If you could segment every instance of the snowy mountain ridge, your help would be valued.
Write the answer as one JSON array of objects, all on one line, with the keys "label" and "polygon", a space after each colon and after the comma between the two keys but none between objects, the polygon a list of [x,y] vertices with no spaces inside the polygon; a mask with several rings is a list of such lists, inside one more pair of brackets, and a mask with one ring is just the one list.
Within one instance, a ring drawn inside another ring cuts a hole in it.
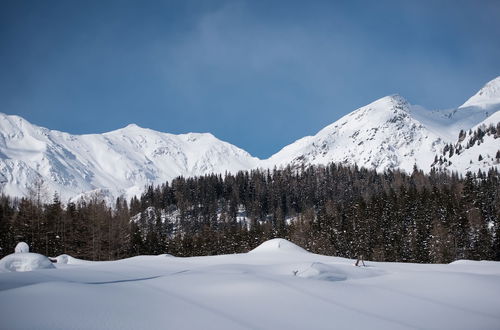
[{"label": "snowy mountain ridge", "polygon": [[209,133],[191,133],[175,135],[142,128],[133,124],[121,129],[102,134],[73,135],[36,126],[19,117],[0,114],[0,176],[4,192],[10,195],[21,196],[25,195],[37,180],[43,179],[45,187],[50,193],[57,192],[64,200],[92,190],[115,197],[122,194],[129,197],[141,193],[145,185],[153,183],[158,184],[172,179],[178,176],[193,176],[214,173],[234,172],[257,166],[258,160],[242,150],[230,144],[219,140]]},{"label": "snowy mountain ridge", "polygon": [[[447,145],[458,144],[459,132],[497,124],[500,120],[500,76],[488,83],[478,92],[458,108],[431,112],[420,106],[412,105],[403,97],[397,94],[381,98],[348,114],[321,130],[316,135],[304,137],[285,147],[268,159],[259,160],[240,148],[218,139],[209,133],[190,133],[177,135],[159,132],[132,124],[117,130],[101,134],[74,135],[37,126],[18,116],[0,113],[0,188],[4,193],[14,196],[26,196],[37,189],[37,182],[43,182],[42,187],[49,196],[56,191],[64,200],[94,193],[99,193],[111,199],[120,195],[128,197],[141,193],[147,184],[160,184],[179,176],[192,176],[262,168],[270,168],[290,165],[295,166],[335,162],[347,165],[356,165],[382,171],[390,169],[400,169],[410,173],[415,165],[426,172],[434,168],[464,173],[469,170],[487,169],[500,166],[495,156],[500,145],[497,134],[490,134],[484,137],[483,141],[437,166],[435,160],[440,156]],[[479,160],[478,154],[487,159]]]},{"label": "snowy mountain ridge", "polygon": [[[303,138],[287,146],[264,162],[267,166],[292,164],[297,166],[311,164],[325,164],[329,162],[335,162],[347,165],[355,165],[375,169],[380,172],[389,169],[400,169],[410,173],[415,165],[426,172],[430,171],[435,155],[440,153],[447,144],[456,143],[461,130],[466,130],[483,125],[488,125],[498,120],[496,113],[500,108],[500,76],[488,83],[476,94],[460,107],[454,109],[431,111],[417,105],[412,105],[400,95],[386,96],[354,111],[321,130],[316,135]],[[467,159],[469,165],[456,166],[449,169],[463,173],[473,169],[487,169],[487,165],[469,166],[472,159]],[[493,141],[492,148],[499,148],[499,141]],[[498,163],[488,164],[497,168]]]}]

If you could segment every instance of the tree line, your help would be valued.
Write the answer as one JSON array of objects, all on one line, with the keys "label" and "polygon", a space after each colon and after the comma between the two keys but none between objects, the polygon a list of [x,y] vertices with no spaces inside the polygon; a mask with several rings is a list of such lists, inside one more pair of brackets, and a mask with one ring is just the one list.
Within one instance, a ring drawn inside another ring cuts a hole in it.
[{"label": "tree line", "polygon": [[286,238],[312,252],[351,258],[361,255],[370,260],[436,263],[448,262],[459,259],[500,260],[500,175],[494,168],[488,172],[468,173],[464,177],[435,171],[425,174],[416,168],[411,175],[396,170],[380,173],[362,168],[332,164],[324,166],[245,171],[234,174],[215,174],[190,178],[180,177],[158,186],[147,186],[142,196],[130,199],[119,198],[110,206],[98,195],[63,205],[56,195],[49,204],[33,198],[12,198],[0,195],[0,256],[11,253],[17,241],[27,241],[32,251],[52,256],[64,253],[80,258],[92,260],[111,260],[138,255],[168,253],[178,256],[208,255],[247,252],[266,240],[277,237]]},{"label": "tree line", "polygon": [[[433,167],[437,165],[451,165],[452,163],[451,159],[455,155],[459,155],[465,151],[477,145],[478,146],[484,143],[484,136],[492,136],[495,140],[500,138],[500,122],[495,125],[493,124],[487,125],[482,125],[474,130],[471,129],[467,132],[462,129],[459,133],[457,144],[449,143],[445,145],[440,156],[436,155],[432,164],[430,165]],[[479,155],[477,161],[482,161],[486,156],[498,164],[500,163],[500,149],[495,151],[495,155]]]}]

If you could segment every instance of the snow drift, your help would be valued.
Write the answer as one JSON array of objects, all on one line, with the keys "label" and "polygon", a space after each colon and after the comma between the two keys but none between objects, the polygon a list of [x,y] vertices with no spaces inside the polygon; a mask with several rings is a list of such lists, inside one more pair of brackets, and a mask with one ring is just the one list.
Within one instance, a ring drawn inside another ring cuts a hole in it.
[{"label": "snow drift", "polygon": [[0,272],[24,272],[42,269],[50,269],[55,268],[51,261],[47,257],[40,254],[34,253],[15,253],[6,256],[0,260]]},{"label": "snow drift", "polygon": [[85,264],[94,263],[93,261],[89,261],[76,258],[66,254],[63,254],[58,256],[50,259],[54,260],[58,265],[64,264],[65,265],[78,265]]},{"label": "snow drift", "polygon": [[280,238],[276,238],[274,239],[268,240],[249,252],[250,253],[276,253],[276,252],[280,253],[284,252],[285,253],[310,253],[298,245],[297,245],[287,240]]}]

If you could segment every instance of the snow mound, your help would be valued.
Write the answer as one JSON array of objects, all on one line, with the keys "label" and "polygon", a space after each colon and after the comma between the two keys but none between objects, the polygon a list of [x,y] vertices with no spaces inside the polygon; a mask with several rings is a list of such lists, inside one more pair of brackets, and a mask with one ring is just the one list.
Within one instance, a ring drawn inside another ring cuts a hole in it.
[{"label": "snow mound", "polygon": [[27,243],[23,242],[19,242],[16,246],[15,249],[15,253],[28,253],[29,251],[29,247]]},{"label": "snow mound", "polygon": [[300,277],[307,278],[330,281],[342,281],[352,279],[360,279],[382,275],[384,273],[381,269],[366,267],[353,267],[349,264],[338,264],[332,265],[319,262],[313,262],[308,267],[301,270],[300,268],[296,270],[295,275]]},{"label": "snow mound", "polygon": [[485,265],[491,265],[498,266],[499,262],[498,261],[486,260],[474,260],[460,259],[449,263],[449,265],[462,265],[475,266],[479,267],[481,265],[483,268],[484,266]]},{"label": "snow mound", "polygon": [[0,260],[0,272],[22,272],[35,270],[42,269],[50,269],[55,268],[51,261],[45,256],[40,254],[34,253],[24,253],[21,252],[12,254],[6,256]]},{"label": "snow mound", "polygon": [[75,258],[71,256],[66,254],[63,254],[51,259],[53,259],[58,264],[62,264],[75,265],[92,263],[92,261],[89,261]]},{"label": "snow mound", "polygon": [[265,242],[249,252],[250,253],[259,253],[280,252],[306,253],[310,253],[298,245],[297,245],[287,240],[279,238],[275,238],[277,239],[272,239]]},{"label": "snow mound", "polygon": [[340,272],[336,267],[318,262],[313,262],[309,267],[302,271],[297,271],[297,276],[307,278],[311,278],[323,280],[334,281],[342,281],[347,279],[348,277],[344,272]]}]

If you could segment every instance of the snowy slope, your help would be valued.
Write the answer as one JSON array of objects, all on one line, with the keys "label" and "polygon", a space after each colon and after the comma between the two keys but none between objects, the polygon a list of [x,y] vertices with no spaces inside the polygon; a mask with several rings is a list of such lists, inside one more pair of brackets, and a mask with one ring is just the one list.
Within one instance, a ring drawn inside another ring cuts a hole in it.
[{"label": "snowy slope", "polygon": [[115,197],[121,194],[129,196],[140,193],[146,184],[154,183],[159,184],[180,175],[190,176],[241,170],[255,167],[258,160],[239,148],[219,140],[210,134],[191,133],[178,135],[162,133],[132,125],[109,133],[85,135],[73,135],[36,126],[19,117],[0,114],[0,179],[3,183],[4,192],[11,195],[22,196],[28,194],[28,188],[39,178],[43,178],[45,187],[48,192],[58,192],[64,200],[88,191],[97,190]]},{"label": "snowy slope", "polygon": [[446,144],[456,142],[460,130],[467,130],[486,121],[494,121],[498,119],[494,115],[500,108],[500,76],[487,84],[475,95],[458,108],[438,111],[430,111],[420,106],[412,105],[400,95],[387,96],[356,110],[323,129],[314,136],[305,137],[287,146],[264,162],[266,167],[309,164],[326,164],[330,162],[362,166],[380,171],[397,168],[411,173],[414,165],[427,172],[430,170],[436,154],[440,154]]},{"label": "snowy slope", "polygon": [[285,240],[275,239],[249,253],[206,257],[178,258],[167,255],[137,257],[111,262],[100,262],[74,265],[55,263],[56,269],[42,270],[20,273],[0,273],[0,327],[7,329],[187,329],[382,329],[386,330],[399,329],[498,329],[500,324],[498,309],[500,305],[500,262],[460,261],[445,265],[366,262],[368,267],[355,267],[352,260],[309,253]]},{"label": "snowy slope", "polygon": [[488,83],[462,105],[455,109],[440,110],[424,112],[424,114],[416,113],[416,118],[422,122],[427,127],[438,132],[445,139],[450,141],[456,141],[460,130],[468,130],[485,121],[500,109],[500,77],[497,77]]},{"label": "snowy slope", "polygon": [[499,76],[489,82],[482,88],[473,96],[466,101],[460,108],[477,107],[484,109],[487,111],[490,110],[493,112],[498,110],[498,104],[500,104],[500,76]]},{"label": "snowy slope", "polygon": [[[433,164],[433,168],[440,170],[445,170],[453,172],[463,173],[470,171],[475,173],[479,170],[486,171],[490,168],[500,168],[500,158],[498,157],[500,152],[500,112],[496,112],[479,124],[473,127],[468,131],[464,131],[463,138],[453,144],[453,152],[444,152],[437,163]],[[486,133],[481,139],[473,139],[479,129]],[[495,127],[495,132],[491,132],[491,127]]]}]

